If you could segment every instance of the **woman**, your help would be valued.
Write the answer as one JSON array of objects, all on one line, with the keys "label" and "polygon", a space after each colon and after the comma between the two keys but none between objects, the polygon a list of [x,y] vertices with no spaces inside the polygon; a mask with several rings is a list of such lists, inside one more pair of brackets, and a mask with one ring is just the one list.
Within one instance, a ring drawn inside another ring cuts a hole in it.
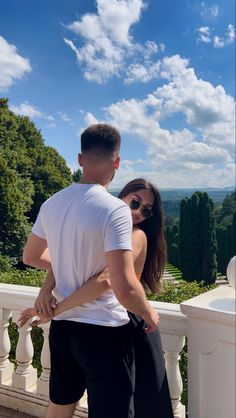
[{"label": "woman", "polygon": [[[122,190],[118,196],[130,207],[133,221],[133,228],[132,241],[134,264],[137,278],[141,279],[143,286],[154,292],[158,291],[160,287],[160,280],[163,273],[166,259],[166,244],[163,231],[163,215],[160,195],[155,186],[143,179],[135,179],[127,184]],[[136,375],[135,380],[135,392],[134,396],[135,418],[173,418],[173,416],[161,342],[160,334],[158,329],[152,333],[145,333],[145,325],[144,320],[129,312],[133,328]],[[63,300],[56,304],[54,311],[54,316],[74,307],[88,302],[100,296],[110,288],[109,272],[106,270],[87,281],[85,285]],[[32,316],[38,316],[38,312],[32,307],[22,312],[19,322],[21,326]],[[31,325],[36,325],[49,321],[40,315]]]}]

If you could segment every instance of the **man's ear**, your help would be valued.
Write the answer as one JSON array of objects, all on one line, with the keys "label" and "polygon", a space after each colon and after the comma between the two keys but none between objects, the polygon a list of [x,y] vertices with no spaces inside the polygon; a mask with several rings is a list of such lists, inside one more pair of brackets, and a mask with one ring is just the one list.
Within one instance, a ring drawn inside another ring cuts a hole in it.
[{"label": "man's ear", "polygon": [[119,157],[118,155],[114,161],[113,165],[114,169],[118,169],[120,165],[120,155]]},{"label": "man's ear", "polygon": [[83,167],[83,156],[80,152],[78,155],[78,162],[81,167]]}]

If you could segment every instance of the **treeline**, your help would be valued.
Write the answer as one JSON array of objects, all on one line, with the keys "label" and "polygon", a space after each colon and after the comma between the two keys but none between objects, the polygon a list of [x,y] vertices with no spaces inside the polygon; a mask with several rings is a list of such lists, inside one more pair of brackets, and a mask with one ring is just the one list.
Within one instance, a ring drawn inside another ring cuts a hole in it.
[{"label": "treeline", "polygon": [[168,248],[168,261],[172,264],[181,269],[184,279],[190,281],[196,280],[199,281],[203,280],[207,283],[214,283],[218,272],[225,275],[228,262],[236,253],[236,238],[235,234],[236,228],[236,193],[234,192],[227,195],[221,205],[215,206],[213,202],[209,197],[207,193],[196,192],[189,198],[183,199],[180,204],[180,219],[173,225],[167,225],[165,230]]},{"label": "treeline", "polygon": [[0,218],[1,222],[0,229],[0,269],[4,270],[9,268],[13,265],[19,266],[25,241],[42,203],[54,193],[67,186],[76,178],[80,175],[80,171],[76,172],[72,174],[65,161],[54,148],[45,145],[41,133],[30,120],[28,117],[18,116],[9,110],[7,99],[3,98],[0,101]]}]

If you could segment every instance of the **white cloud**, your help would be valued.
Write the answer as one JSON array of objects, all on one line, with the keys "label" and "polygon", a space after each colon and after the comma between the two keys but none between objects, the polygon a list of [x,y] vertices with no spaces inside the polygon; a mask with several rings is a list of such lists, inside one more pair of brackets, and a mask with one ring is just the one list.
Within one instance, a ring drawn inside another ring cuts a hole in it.
[{"label": "white cloud", "polygon": [[20,115],[27,116],[33,119],[41,118],[47,120],[51,122],[54,121],[54,117],[46,114],[37,108],[33,106],[27,102],[24,102],[17,106],[16,105],[12,105],[10,106],[10,110],[16,114]]},{"label": "white cloud", "polygon": [[225,42],[224,39],[218,36],[214,36],[213,40],[213,44],[215,48],[223,48],[225,46]]},{"label": "white cloud", "polygon": [[69,117],[68,116],[66,113],[62,112],[58,112],[59,115],[62,121],[67,123],[72,126],[74,125],[74,124],[71,118]]},{"label": "white cloud", "polygon": [[156,63],[148,63],[140,64],[142,63],[130,64],[128,67],[126,73],[126,77],[124,81],[126,84],[130,84],[136,82],[136,81],[141,82],[147,82],[153,79],[158,78],[160,70],[159,66],[159,62],[154,62]]},{"label": "white cloud", "polygon": [[[96,118],[95,118],[90,112],[86,114],[85,119],[86,122],[88,126],[91,125],[99,123],[99,120]],[[100,123],[102,122],[101,120]]]},{"label": "white cloud", "polygon": [[113,0],[97,0],[97,14],[88,13],[82,16],[80,20],[74,22],[68,25],[68,28],[84,40],[84,46],[77,48],[73,42],[67,39],[64,40],[72,49],[76,54],[79,64],[83,66],[84,70],[84,75],[86,79],[100,83],[104,82],[113,75],[118,73],[122,66],[126,54],[131,53],[134,46],[132,43],[132,38],[129,32],[131,26],[139,21],[142,9],[144,6],[143,0],[125,0],[121,1]]},{"label": "white cloud", "polygon": [[32,70],[30,63],[28,59],[22,57],[18,54],[16,46],[7,42],[1,35],[0,38],[0,91],[4,91],[8,89],[17,79],[21,79],[24,75]]},{"label": "white cloud", "polygon": [[31,105],[27,102],[23,103],[22,102],[19,106],[13,105],[10,106],[10,110],[17,114],[30,117],[31,118],[40,118],[43,116],[41,111],[35,107]]},{"label": "white cloud", "polygon": [[198,35],[198,36],[197,40],[204,43],[209,43],[211,42],[210,33],[210,28],[207,26],[203,27],[201,27],[197,29]]},{"label": "white cloud", "polygon": [[225,36],[221,36],[217,35],[212,36],[213,29],[210,29],[209,26],[204,26],[197,28],[196,33],[197,31],[197,42],[199,42],[211,44],[216,48],[222,48],[235,42],[235,27],[231,24],[229,24],[226,31]]},{"label": "white cloud", "polygon": [[76,42],[65,38],[64,42],[75,52],[77,61],[87,80],[99,83],[103,83],[113,76],[119,76],[127,71],[126,83],[130,83],[137,80],[145,82],[155,78],[155,64],[152,60],[155,54],[164,52],[166,46],[162,43],[157,44],[153,41],[149,40],[143,45],[134,42],[130,32],[131,27],[140,20],[142,9],[145,7],[144,0],[97,0],[97,14],[92,13],[88,13],[84,15],[78,20],[66,26],[78,37],[79,41],[83,43],[81,47],[77,47]]},{"label": "white cloud", "polygon": [[159,61],[153,61],[153,55],[158,53],[159,51],[164,52],[165,50],[165,45],[161,43],[159,45],[152,41],[147,41],[142,48],[141,44],[138,49],[141,53],[141,61],[139,56],[136,57],[136,61],[134,58],[134,62],[127,66],[125,70],[125,75],[124,84],[130,84],[136,82],[140,82],[145,83],[150,81],[159,77],[160,68],[159,67]]},{"label": "white cloud", "polygon": [[231,24],[229,24],[227,29],[226,42],[226,43],[230,44],[234,42],[235,40],[235,27]]},{"label": "white cloud", "polygon": [[[161,187],[182,187],[225,186],[232,185],[234,180],[232,168],[234,151],[234,99],[226,93],[222,86],[215,86],[197,77],[193,68],[189,67],[189,62],[178,55],[166,57],[159,61],[160,75],[163,79],[163,84],[154,91],[141,100],[133,99],[120,101],[111,105],[105,109],[105,120],[118,128],[121,132],[122,136],[126,135],[144,143],[146,147],[147,166],[135,165],[125,162],[115,180],[117,184],[122,182],[122,176],[127,181],[132,178],[140,175],[151,178]],[[178,130],[165,129],[162,123],[175,115],[181,115],[185,127]],[[86,121],[91,121],[94,116],[90,114]]]},{"label": "white cloud", "polygon": [[44,126],[47,128],[56,128],[57,126],[57,124],[53,122],[49,123]]},{"label": "white cloud", "polygon": [[201,2],[200,7],[200,12],[202,17],[207,18],[216,18],[219,14],[219,6],[217,4],[209,5],[204,2]]}]

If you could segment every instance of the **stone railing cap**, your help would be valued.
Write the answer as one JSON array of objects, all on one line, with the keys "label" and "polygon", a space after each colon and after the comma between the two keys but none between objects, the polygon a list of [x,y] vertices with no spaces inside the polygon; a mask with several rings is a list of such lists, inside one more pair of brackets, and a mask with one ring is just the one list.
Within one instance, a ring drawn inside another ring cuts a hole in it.
[{"label": "stone railing cap", "polygon": [[235,295],[235,291],[232,287],[228,286],[220,286],[217,288],[197,296],[187,301],[180,304],[181,312],[188,316],[197,317],[201,317],[208,318],[225,321],[226,320],[231,321],[235,321],[236,312]]}]

